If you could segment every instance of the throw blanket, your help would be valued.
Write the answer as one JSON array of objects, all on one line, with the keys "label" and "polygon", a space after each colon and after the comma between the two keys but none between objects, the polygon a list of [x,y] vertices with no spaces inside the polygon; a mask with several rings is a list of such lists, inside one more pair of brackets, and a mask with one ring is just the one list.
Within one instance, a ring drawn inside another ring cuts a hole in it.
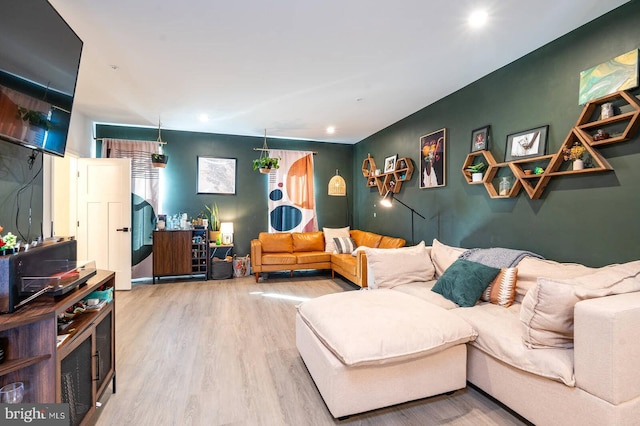
[{"label": "throw blanket", "polygon": [[485,249],[477,248],[467,250],[460,255],[459,258],[480,263],[497,268],[506,268],[515,266],[525,257],[529,256],[544,259],[543,257],[537,254],[527,251],[502,248],[489,248]]}]

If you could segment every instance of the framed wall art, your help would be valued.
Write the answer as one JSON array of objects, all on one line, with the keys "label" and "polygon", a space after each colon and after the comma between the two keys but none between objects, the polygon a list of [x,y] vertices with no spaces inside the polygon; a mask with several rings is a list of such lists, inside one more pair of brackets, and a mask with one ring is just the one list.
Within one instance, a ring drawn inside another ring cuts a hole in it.
[{"label": "framed wall art", "polygon": [[222,194],[229,194],[234,195],[236,192],[236,158],[226,158],[199,156],[197,159],[197,193]]},{"label": "framed wall art", "polygon": [[638,49],[633,50],[618,56],[608,61],[588,69],[580,72],[579,95],[579,105],[583,105],[590,101],[618,91],[632,89],[638,87],[639,81]]},{"label": "framed wall art", "polygon": [[472,131],[471,140],[471,152],[482,151],[489,149],[490,125],[485,126]]},{"label": "framed wall art", "polygon": [[546,153],[549,126],[545,125],[540,127],[511,134],[507,136],[505,152],[505,162],[517,160],[526,158],[542,156]]},{"label": "framed wall art", "polygon": [[446,185],[446,129],[443,128],[432,133],[420,137],[420,188],[426,188],[441,187]]},{"label": "framed wall art", "polygon": [[384,164],[384,168],[383,173],[387,173],[391,172],[395,170],[396,162],[398,157],[397,153],[396,155],[390,156],[385,158]]}]

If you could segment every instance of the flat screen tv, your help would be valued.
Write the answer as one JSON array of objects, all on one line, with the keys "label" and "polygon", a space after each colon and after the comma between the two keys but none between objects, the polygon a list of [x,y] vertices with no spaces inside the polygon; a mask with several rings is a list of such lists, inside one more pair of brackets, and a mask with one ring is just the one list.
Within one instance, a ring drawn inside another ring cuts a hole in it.
[{"label": "flat screen tv", "polygon": [[83,43],[75,33],[47,0],[0,0],[0,139],[64,157]]}]

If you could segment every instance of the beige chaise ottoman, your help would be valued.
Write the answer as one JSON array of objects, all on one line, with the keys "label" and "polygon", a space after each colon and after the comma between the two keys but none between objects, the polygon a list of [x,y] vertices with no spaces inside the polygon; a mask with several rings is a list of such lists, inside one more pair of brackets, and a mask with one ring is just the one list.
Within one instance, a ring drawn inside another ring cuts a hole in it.
[{"label": "beige chaise ottoman", "polygon": [[331,294],[307,301],[299,305],[296,317],[296,346],[307,368],[332,415],[337,418],[457,390],[466,387],[466,343],[478,336],[469,324],[446,310],[409,295],[386,289]]}]

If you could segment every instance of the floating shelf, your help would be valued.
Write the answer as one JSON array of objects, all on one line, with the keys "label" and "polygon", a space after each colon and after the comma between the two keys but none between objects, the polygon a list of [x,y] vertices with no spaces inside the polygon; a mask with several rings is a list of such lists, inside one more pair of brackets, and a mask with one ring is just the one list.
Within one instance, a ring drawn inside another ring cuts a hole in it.
[{"label": "floating shelf", "polygon": [[384,195],[390,190],[394,193],[399,193],[403,182],[407,182],[411,179],[414,168],[413,164],[410,158],[406,157],[398,158],[396,162],[396,166],[394,170],[386,173],[375,174],[376,169],[376,165],[373,157],[369,156],[363,160],[362,168],[362,172],[367,181],[366,186],[369,188],[377,188],[380,195]]},{"label": "floating shelf", "polygon": [[[483,183],[491,198],[515,198],[523,187],[530,199],[539,199],[552,177],[609,171],[614,169],[605,158],[597,151],[596,147],[604,145],[627,141],[633,137],[640,127],[640,101],[634,96],[624,91],[620,91],[589,102],[585,105],[575,127],[572,128],[557,152],[553,154],[529,158],[502,163],[497,163],[489,151],[479,151],[468,154],[462,168],[463,175],[468,184]],[[589,154],[595,164],[591,167],[579,170],[566,169],[568,162],[564,160],[563,149],[572,147],[576,143],[581,144]],[[509,167],[516,180],[511,189],[508,196],[502,196],[498,194],[493,183],[494,177],[500,168]],[[484,157],[488,164],[486,172],[481,182],[472,182],[470,174],[465,170],[468,166],[475,164],[480,156]],[[606,103],[612,103],[620,113],[611,117],[603,119],[599,118],[600,107]],[[534,164],[546,165],[542,174],[526,174],[523,170],[532,169]],[[596,136],[599,129],[608,135],[600,139]]]}]

